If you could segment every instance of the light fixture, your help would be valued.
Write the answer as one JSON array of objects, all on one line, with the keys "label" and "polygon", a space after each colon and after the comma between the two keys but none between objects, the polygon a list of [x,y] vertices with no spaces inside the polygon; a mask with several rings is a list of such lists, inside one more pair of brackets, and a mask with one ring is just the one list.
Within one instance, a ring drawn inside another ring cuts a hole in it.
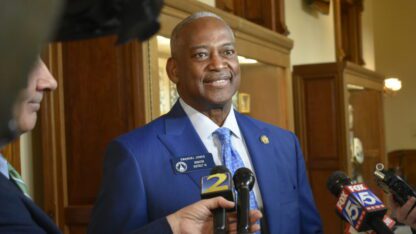
[{"label": "light fixture", "polygon": [[240,64],[254,64],[258,63],[258,61],[254,59],[247,58],[242,56],[238,56],[238,60]]},{"label": "light fixture", "polygon": [[156,40],[157,38],[157,44],[158,52],[161,53],[165,54],[168,58],[170,55],[170,38],[165,37],[160,35],[157,35]]},{"label": "light fixture", "polygon": [[157,41],[159,44],[168,45],[170,44],[170,39],[166,37],[159,35],[157,35]]},{"label": "light fixture", "polygon": [[365,88],[363,86],[352,84],[347,84],[347,89],[350,90],[364,90]]},{"label": "light fixture", "polygon": [[397,78],[391,77],[393,78],[388,78],[384,80],[384,91],[385,93],[394,95],[395,93],[401,89],[402,85],[401,81]]}]

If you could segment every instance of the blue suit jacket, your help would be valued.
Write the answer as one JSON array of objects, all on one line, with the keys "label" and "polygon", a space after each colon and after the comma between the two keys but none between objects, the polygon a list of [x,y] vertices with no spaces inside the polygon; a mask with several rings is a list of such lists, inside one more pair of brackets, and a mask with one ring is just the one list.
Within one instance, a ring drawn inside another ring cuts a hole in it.
[{"label": "blue suit jacket", "polygon": [[19,190],[15,184],[9,180],[2,174],[0,172],[0,233],[26,233],[30,234],[47,233],[61,233],[57,227],[47,215]]},{"label": "blue suit jacket", "polygon": [[[185,174],[175,174],[171,160],[178,157],[193,156],[208,153],[206,149],[178,101],[169,113],[138,129],[124,135],[116,139],[109,145],[105,160],[102,187],[93,210],[92,219],[89,228],[89,233],[122,233],[131,231],[149,224],[163,221],[164,217],[190,204],[200,200],[200,178],[209,174],[209,169],[196,171]],[[264,206],[264,212],[270,233],[300,233],[304,234],[313,233],[322,233],[320,218],[314,203],[311,191],[306,174],[304,160],[296,136],[292,133],[287,131],[240,114],[236,112],[236,118],[246,143],[257,177]],[[270,144],[264,144],[259,138],[264,135],[269,138]]]}]

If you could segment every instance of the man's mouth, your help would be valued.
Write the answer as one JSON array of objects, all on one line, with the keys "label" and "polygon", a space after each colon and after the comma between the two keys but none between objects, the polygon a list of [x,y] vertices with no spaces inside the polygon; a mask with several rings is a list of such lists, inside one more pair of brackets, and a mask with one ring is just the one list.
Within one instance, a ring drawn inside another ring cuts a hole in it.
[{"label": "man's mouth", "polygon": [[228,73],[223,73],[221,74],[217,74],[210,76],[206,77],[208,78],[204,80],[204,84],[209,85],[215,87],[222,87],[227,85],[231,82],[231,78],[232,76]]},{"label": "man's mouth", "polygon": [[30,99],[29,104],[40,104],[41,102],[41,100],[31,100]]},{"label": "man's mouth", "polygon": [[230,84],[230,78],[226,79],[222,79],[224,78],[221,79],[213,80],[204,81],[204,84],[207,85],[214,87],[219,88],[226,86],[229,84]]},{"label": "man's mouth", "polygon": [[43,98],[42,95],[38,95],[34,96],[31,100],[29,100],[28,104],[34,108],[36,112],[38,109],[39,111],[40,105],[40,104]]},{"label": "man's mouth", "polygon": [[29,102],[30,109],[35,112],[37,112],[40,108],[40,103],[33,102]]},{"label": "man's mouth", "polygon": [[35,103],[40,104],[43,98],[43,94],[41,92],[37,92],[36,94],[32,96],[32,97],[29,101],[29,103]]}]

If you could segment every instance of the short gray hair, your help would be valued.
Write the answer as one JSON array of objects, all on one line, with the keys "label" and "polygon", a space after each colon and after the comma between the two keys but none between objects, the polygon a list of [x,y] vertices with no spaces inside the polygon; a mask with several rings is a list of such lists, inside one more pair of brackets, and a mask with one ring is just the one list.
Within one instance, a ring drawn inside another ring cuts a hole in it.
[{"label": "short gray hair", "polygon": [[175,51],[178,46],[178,41],[180,33],[184,27],[196,20],[200,18],[207,17],[212,17],[218,19],[223,22],[224,22],[225,26],[229,29],[234,39],[234,35],[233,31],[226,21],[225,21],[219,16],[211,12],[203,11],[199,12],[194,13],[186,18],[176,25],[172,32],[171,36],[170,41],[171,56],[173,57],[176,52],[177,51]]}]

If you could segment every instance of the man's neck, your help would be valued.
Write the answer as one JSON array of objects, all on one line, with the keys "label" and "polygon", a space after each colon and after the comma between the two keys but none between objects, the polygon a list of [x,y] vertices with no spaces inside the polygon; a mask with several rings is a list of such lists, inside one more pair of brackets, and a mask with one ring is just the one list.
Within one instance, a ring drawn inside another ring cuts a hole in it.
[{"label": "man's neck", "polygon": [[204,107],[193,105],[192,104],[187,102],[182,98],[180,99],[187,105],[193,108],[193,109],[206,116],[210,119],[216,124],[221,127],[224,123],[226,119],[229,114],[232,107],[232,102],[230,101],[222,105],[216,105],[208,106],[208,105]]},{"label": "man's neck", "polygon": [[213,108],[203,112],[200,112],[205,115],[209,118],[219,126],[221,127],[224,123],[230,111],[230,107],[229,105],[227,109],[226,107],[220,108]]}]

